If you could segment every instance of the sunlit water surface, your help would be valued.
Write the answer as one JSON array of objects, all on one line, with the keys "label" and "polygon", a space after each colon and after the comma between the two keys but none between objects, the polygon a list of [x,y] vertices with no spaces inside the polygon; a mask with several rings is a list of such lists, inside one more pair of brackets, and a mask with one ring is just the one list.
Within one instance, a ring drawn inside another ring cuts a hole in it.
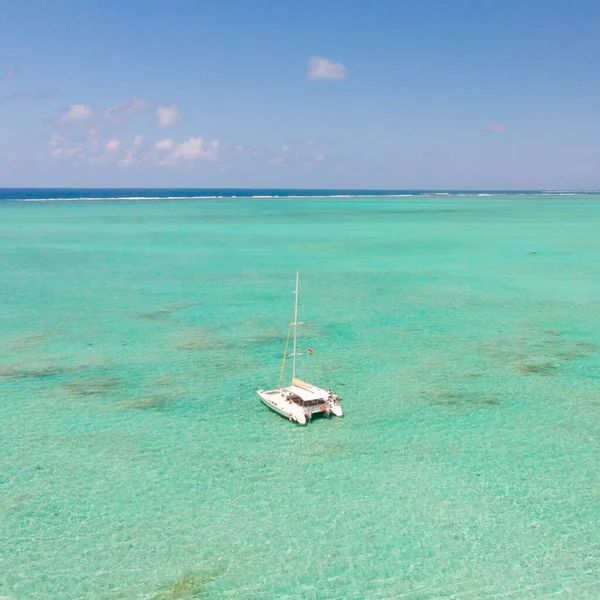
[{"label": "sunlit water surface", "polygon": [[[600,197],[522,197],[418,198],[5,203],[0,208],[0,596],[11,600],[216,599],[516,599],[549,598],[598,599],[600,590]],[[346,415],[343,420],[317,420],[299,429],[260,404],[255,389],[276,385],[292,306],[295,269],[302,275],[299,376],[341,394]]]}]

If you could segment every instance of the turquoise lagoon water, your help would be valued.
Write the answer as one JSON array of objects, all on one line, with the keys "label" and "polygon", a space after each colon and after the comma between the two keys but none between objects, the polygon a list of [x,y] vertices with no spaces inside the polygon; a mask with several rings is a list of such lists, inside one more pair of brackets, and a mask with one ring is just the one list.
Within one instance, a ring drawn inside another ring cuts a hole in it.
[{"label": "turquoise lagoon water", "polygon": [[[600,586],[600,196],[411,197],[395,198],[3,203],[0,207],[0,432],[0,596],[11,600],[64,599],[360,599],[599,598]],[[304,429],[293,425],[260,405],[255,389],[276,385],[292,302],[295,270],[302,276],[302,348],[315,351],[298,357],[299,376],[341,393],[346,414],[343,420],[316,420]]]}]

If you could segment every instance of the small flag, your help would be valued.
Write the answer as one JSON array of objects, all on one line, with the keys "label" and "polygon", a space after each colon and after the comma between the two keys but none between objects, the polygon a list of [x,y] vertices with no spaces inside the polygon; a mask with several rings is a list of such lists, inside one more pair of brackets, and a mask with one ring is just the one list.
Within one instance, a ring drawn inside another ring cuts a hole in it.
[{"label": "small flag", "polygon": [[307,349],[308,354],[312,355],[313,354],[313,350],[310,348]]}]

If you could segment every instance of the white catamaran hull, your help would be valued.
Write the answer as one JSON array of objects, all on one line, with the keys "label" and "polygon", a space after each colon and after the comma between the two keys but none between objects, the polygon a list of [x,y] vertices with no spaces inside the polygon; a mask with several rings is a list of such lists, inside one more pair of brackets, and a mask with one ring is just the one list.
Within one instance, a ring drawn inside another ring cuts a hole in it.
[{"label": "white catamaran hull", "polygon": [[257,393],[264,404],[274,411],[283,416],[302,425],[306,424],[307,420],[303,411],[295,405],[285,401],[283,394],[279,394],[280,390],[275,390],[269,391],[259,390]]},{"label": "white catamaran hull", "polygon": [[315,415],[343,417],[342,408],[332,393],[293,378],[293,384],[289,387],[272,390],[258,390],[258,395],[264,404],[279,414],[302,425],[306,424]]}]

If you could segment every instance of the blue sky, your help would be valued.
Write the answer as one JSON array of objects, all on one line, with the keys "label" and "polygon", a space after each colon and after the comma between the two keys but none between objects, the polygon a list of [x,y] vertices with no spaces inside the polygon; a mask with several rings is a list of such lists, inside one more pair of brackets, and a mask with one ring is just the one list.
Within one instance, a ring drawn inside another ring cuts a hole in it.
[{"label": "blue sky", "polygon": [[600,2],[583,0],[422,0],[218,1],[88,0],[0,0],[0,186],[292,187],[311,188],[599,189],[600,181]]}]

